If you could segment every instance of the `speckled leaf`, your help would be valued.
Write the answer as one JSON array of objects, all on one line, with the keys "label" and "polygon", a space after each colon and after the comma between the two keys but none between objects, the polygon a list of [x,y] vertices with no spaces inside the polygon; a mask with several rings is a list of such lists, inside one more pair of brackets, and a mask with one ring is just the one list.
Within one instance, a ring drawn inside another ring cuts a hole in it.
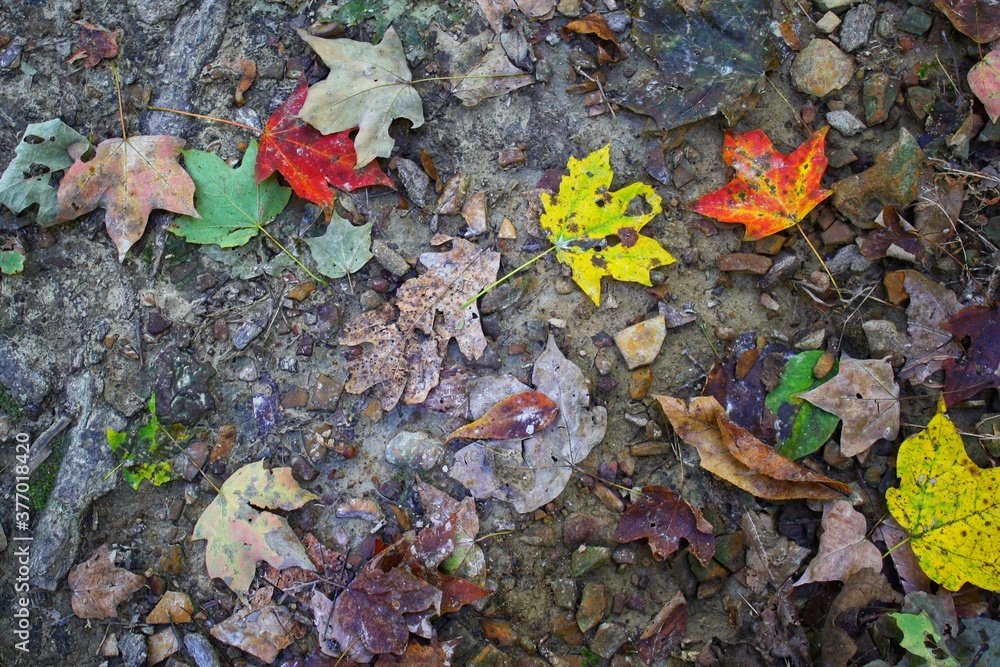
[{"label": "speckled leaf", "polygon": [[326,39],[315,37],[300,29],[298,33],[313,49],[331,70],[326,79],[312,86],[298,115],[325,135],[358,127],[358,133],[354,140],[358,167],[364,167],[377,157],[390,157],[394,141],[387,130],[395,118],[407,118],[418,128],[424,121],[420,96],[411,84],[412,79],[400,39],[391,27],[378,45],[346,39]]},{"label": "speckled leaf", "polygon": [[254,508],[293,510],[319,497],[300,488],[288,467],[267,470],[260,461],[243,466],[222,485],[220,492],[202,514],[195,527],[191,540],[207,540],[205,559],[209,575],[223,580],[236,593],[246,593],[254,576],[257,562],[263,560],[279,570],[294,566],[315,572],[315,567],[284,517]]},{"label": "speckled leaf", "polygon": [[764,0],[707,0],[696,3],[673,0],[639,0],[634,10],[632,39],[657,64],[658,72],[642,75],[631,81],[622,103],[634,111],[653,117],[664,131],[722,113],[731,125],[756,105],[757,93],[767,71],[779,65],[778,51],[769,29],[772,5]]},{"label": "speckled leaf", "polygon": [[357,155],[350,137],[351,129],[325,135],[297,117],[306,98],[308,86],[303,84],[269,117],[260,141],[260,149],[255,166],[255,178],[259,184],[277,171],[281,173],[297,195],[326,209],[330,209],[334,202],[334,193],[329,186],[350,192],[358,188],[374,185],[394,186],[393,182],[381,169],[377,163],[371,163],[360,169],[357,168]]},{"label": "speckled leaf", "polygon": [[[636,182],[616,191],[610,191],[613,175],[610,163],[610,144],[580,160],[570,156],[568,163],[569,175],[563,177],[557,194],[541,193],[544,210],[539,222],[556,248],[557,259],[572,269],[573,278],[595,304],[600,305],[601,279],[605,276],[650,286],[649,270],[675,262],[674,258],[652,238],[638,233],[643,227],[662,211],[661,198],[650,185]],[[650,212],[637,215],[626,214],[630,206],[637,197],[646,202]]]},{"label": "speckled leaf", "polygon": [[550,425],[558,416],[558,409],[552,399],[540,392],[523,392],[501,400],[487,411],[482,417],[453,431],[448,437],[447,442],[456,438],[477,439],[500,439],[523,438],[533,435]]},{"label": "speckled leaf", "polygon": [[350,376],[345,388],[350,393],[359,394],[376,385],[380,387],[383,410],[391,410],[401,398],[408,404],[422,403],[430,390],[439,383],[441,364],[449,341],[456,338],[460,350],[467,359],[479,359],[486,347],[477,304],[460,307],[497,278],[500,254],[461,239],[454,239],[451,251],[423,253],[419,261],[428,268],[427,272],[404,283],[397,291],[395,299],[390,303],[358,315],[347,324],[339,342],[344,345],[370,344],[359,357],[347,363]]},{"label": "speckled leaf", "polygon": [[803,400],[797,395],[821,385],[834,376],[838,368],[838,362],[834,361],[834,368],[820,380],[814,377],[813,370],[824,352],[820,350],[811,350],[797,354],[787,362],[780,384],[766,396],[765,406],[776,416],[775,426],[778,440],[777,452],[794,460],[815,452],[830,438],[839,422],[839,418]]},{"label": "speckled leaf", "polygon": [[951,591],[957,591],[967,582],[986,590],[1000,591],[1000,555],[995,546],[1000,535],[1000,469],[982,469],[968,457],[959,431],[947,417],[943,398],[939,403],[937,412],[924,431],[908,438],[901,444],[897,457],[897,471],[901,486],[886,491],[886,503],[892,515],[910,536],[910,542],[924,572],[932,579]]},{"label": "speckled leaf", "polygon": [[978,63],[970,69],[967,76],[969,85],[973,92],[982,102],[991,120],[995,123],[1000,119],[1000,50],[994,50],[989,53]]},{"label": "speckled leaf", "polygon": [[0,202],[16,213],[20,213],[33,203],[38,205],[37,222],[46,223],[55,216],[58,208],[56,188],[50,184],[52,173],[70,167],[74,162],[68,151],[71,145],[87,141],[87,139],[57,118],[43,123],[29,124],[15,151],[15,157],[0,176]]},{"label": "speckled leaf", "polygon": [[237,247],[245,244],[257,235],[262,227],[283,211],[291,195],[291,189],[280,186],[274,176],[258,184],[254,178],[254,166],[258,153],[257,141],[252,141],[244,155],[240,166],[234,169],[215,154],[198,150],[188,150],[183,152],[187,169],[196,186],[195,194],[196,208],[201,217],[181,216],[174,221],[169,230],[191,243],[202,244],[215,244],[223,248]]},{"label": "speckled leaf", "polygon": [[935,6],[948,17],[956,29],[981,44],[992,42],[1000,38],[1000,7],[995,0],[934,0]]},{"label": "speckled leaf", "polygon": [[817,205],[832,194],[821,187],[820,182],[827,165],[824,144],[828,126],[813,134],[811,138],[787,156],[776,151],[767,135],[761,130],[754,130],[741,135],[726,134],[723,152],[724,161],[735,169],[735,177],[727,185],[687,205],[692,210],[727,223],[746,225],[745,241],[754,241],[796,225]]},{"label": "speckled leaf", "polygon": [[335,212],[330,212],[330,221],[325,232],[322,236],[304,239],[310,249],[319,272],[331,278],[337,279],[360,270],[373,256],[370,250],[372,222],[359,226],[354,226]]},{"label": "speckled leaf", "polygon": [[86,163],[79,159],[87,145],[75,144],[69,153],[76,160],[63,177],[57,193],[59,207],[56,216],[43,226],[50,226],[71,220],[101,207],[105,208],[105,220],[107,232],[117,248],[120,262],[127,252],[142,236],[150,213],[154,209],[162,209],[184,215],[200,217],[193,203],[195,184],[177,161],[186,140],[174,136],[155,135],[131,137],[127,139],[107,139],[98,145],[94,157]]}]

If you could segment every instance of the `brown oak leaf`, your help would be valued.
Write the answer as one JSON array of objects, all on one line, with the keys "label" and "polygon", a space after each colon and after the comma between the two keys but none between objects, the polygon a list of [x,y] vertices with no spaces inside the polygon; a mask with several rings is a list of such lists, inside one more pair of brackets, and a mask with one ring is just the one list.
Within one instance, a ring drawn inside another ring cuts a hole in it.
[{"label": "brown oak leaf", "polygon": [[446,252],[431,252],[420,255],[420,262],[429,270],[422,275],[409,280],[400,287],[393,302],[360,314],[348,323],[340,340],[343,345],[371,344],[358,358],[348,363],[350,377],[345,387],[349,393],[359,394],[376,385],[380,387],[382,409],[391,410],[402,397],[406,404],[420,404],[439,382],[441,365],[449,340],[456,339],[460,350],[467,359],[477,359],[485,352],[486,345],[477,305],[473,302],[463,309],[462,305],[495,280],[499,266],[500,254],[487,248],[482,248],[462,239],[453,239],[453,248]]},{"label": "brown oak leaf", "polygon": [[644,496],[630,506],[623,515],[616,530],[614,539],[622,544],[647,537],[655,559],[660,559],[677,551],[683,538],[688,542],[690,552],[707,568],[715,551],[715,539],[712,525],[702,517],[700,511],[693,508],[678,494],[669,488],[659,485],[651,485],[642,488]]},{"label": "brown oak leaf", "polygon": [[881,571],[882,555],[878,548],[866,538],[867,523],[864,515],[857,511],[844,499],[825,504],[822,522],[823,530],[818,553],[810,563],[802,577],[795,584],[796,586],[819,581],[845,581],[853,574],[867,568],[877,571]]},{"label": "brown oak leaf", "polygon": [[101,545],[88,560],[73,567],[69,573],[67,581],[68,588],[72,591],[71,605],[75,615],[80,618],[111,618],[117,615],[117,605],[145,586],[146,578],[119,567],[114,564],[115,554],[107,545]]}]

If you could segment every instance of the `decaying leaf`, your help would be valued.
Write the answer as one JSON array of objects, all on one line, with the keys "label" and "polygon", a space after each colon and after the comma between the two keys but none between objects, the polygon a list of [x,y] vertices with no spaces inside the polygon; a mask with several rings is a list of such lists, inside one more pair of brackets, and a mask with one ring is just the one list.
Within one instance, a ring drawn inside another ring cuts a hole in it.
[{"label": "decaying leaf", "polygon": [[[902,288],[910,300],[906,310],[908,339],[905,344],[906,363],[899,373],[900,379],[922,382],[935,372],[942,369],[945,361],[961,357],[961,351],[948,328],[948,322],[962,307],[953,291],[915,270],[906,270],[894,273],[901,279]],[[890,281],[890,274],[886,275],[886,281]]]},{"label": "decaying leaf", "polygon": [[712,397],[695,397],[688,405],[676,398],[654,395],[678,436],[698,450],[702,467],[740,488],[760,498],[775,500],[802,498],[825,500],[840,499],[851,492],[847,485],[814,473],[775,452],[748,432],[730,421],[718,401]]},{"label": "decaying leaf", "polygon": [[535,83],[534,77],[522,70],[513,63],[501,43],[501,39],[498,35],[491,43],[478,61],[467,72],[461,73],[461,77],[453,87],[452,92],[465,106],[472,107],[489,98],[503,95],[518,89]]},{"label": "decaying leaf", "polygon": [[[440,569],[448,574],[454,574],[479,584],[485,583],[485,555],[475,540],[480,528],[474,499],[470,497],[464,498],[460,503],[447,494],[421,480],[418,475],[414,481],[420,502],[432,526],[441,526],[454,518],[454,549],[451,555],[441,564]],[[447,608],[447,593],[442,607]]]},{"label": "decaying leaf", "polygon": [[904,592],[909,593],[913,591],[931,591],[931,581],[923,571],[909,541],[909,535],[889,513],[878,525],[875,529],[873,538],[884,542],[897,573]]},{"label": "decaying leaf", "polygon": [[857,651],[857,646],[852,637],[842,626],[857,627],[857,611],[877,602],[897,604],[901,601],[901,596],[892,588],[884,575],[878,570],[865,569],[848,577],[844,586],[831,605],[823,628],[822,651],[822,666],[827,667],[846,667]]},{"label": "decaying leaf", "polygon": [[79,143],[71,147],[70,154],[75,161],[61,181],[57,192],[58,210],[54,218],[42,225],[50,226],[71,220],[101,207],[105,208],[105,222],[107,231],[118,251],[119,260],[123,262],[127,252],[141,237],[152,209],[162,209],[184,215],[200,217],[193,203],[195,184],[177,161],[186,140],[174,136],[156,135],[104,140],[96,148],[96,154],[89,162],[79,159],[88,145]]},{"label": "decaying leaf", "polygon": [[968,341],[962,360],[946,359],[943,365],[946,375],[944,396],[947,404],[951,406],[967,399],[986,389],[993,388],[1000,388],[1000,309],[991,309],[980,306],[969,306],[956,313],[947,324],[947,328],[959,341]]},{"label": "decaying leaf", "polygon": [[13,250],[0,250],[0,272],[4,275],[12,275],[24,271],[25,255],[23,251],[15,249]]},{"label": "decaying leaf", "polygon": [[815,378],[814,370],[824,351],[810,350],[798,354],[787,361],[780,384],[766,397],[766,407],[774,414],[778,443],[777,451],[784,456],[794,460],[815,452],[822,447],[835,431],[839,418],[804,401],[799,395],[825,383],[837,372],[838,366],[836,362],[831,370],[821,378]]},{"label": "decaying leaf", "polygon": [[334,194],[329,186],[349,192],[362,187],[377,185],[395,186],[377,163],[370,163],[362,168],[357,168],[357,155],[350,137],[351,129],[325,135],[297,117],[306,98],[308,87],[304,82],[270,117],[260,138],[260,148],[255,165],[255,178],[259,184],[277,171],[281,173],[297,195],[328,210],[333,206]]},{"label": "decaying leaf", "polygon": [[893,370],[887,359],[877,360],[858,360],[842,355],[840,362],[840,369],[836,377],[813,390],[800,394],[801,398],[826,411],[843,419],[840,447],[844,456],[854,456],[868,449],[880,438],[894,439],[898,433],[900,416],[899,388],[895,381]]},{"label": "decaying leaf", "polygon": [[981,469],[968,457],[960,434],[945,412],[945,401],[941,399],[937,412],[924,431],[908,438],[901,444],[897,457],[897,472],[901,481],[899,487],[886,491],[886,502],[892,515],[910,536],[910,543],[925,573],[932,579],[951,591],[958,591],[966,581],[988,590],[1000,590],[1000,553],[995,548],[1000,520],[1000,469]]},{"label": "decaying leaf", "polygon": [[[601,278],[605,276],[650,286],[649,271],[656,267],[673,263],[675,259],[653,239],[638,232],[662,210],[661,198],[652,187],[643,183],[634,183],[616,191],[610,191],[613,175],[610,163],[610,144],[580,160],[570,157],[568,163],[569,174],[561,180],[558,194],[541,193],[544,210],[539,222],[556,249],[556,258],[572,269],[573,278],[596,305],[600,305]],[[631,203],[639,197],[649,208],[649,212],[636,215],[627,215]]]},{"label": "decaying leaf", "polygon": [[983,104],[992,122],[996,123],[1000,116],[1000,50],[994,50],[985,55],[981,61],[973,66],[969,71],[967,77],[970,88]]},{"label": "decaying leaf", "polygon": [[100,26],[78,20],[73,23],[79,27],[79,32],[77,49],[70,57],[67,62],[72,63],[81,59],[83,67],[88,68],[96,67],[102,59],[111,59],[117,56],[119,51],[117,40],[117,31],[113,32],[107,30]]},{"label": "decaying leaf", "polygon": [[728,0],[711,0],[695,3],[678,0],[642,0],[635,5],[632,32],[633,41],[657,64],[659,72],[638,77],[631,82],[622,103],[633,111],[651,116],[664,131],[722,113],[731,126],[755,106],[758,86],[762,86],[766,72],[779,64],[778,50],[769,30],[771,18],[770,4],[762,0],[735,2]]},{"label": "decaying leaf", "polygon": [[956,29],[981,44],[992,42],[1000,38],[1000,8],[991,0],[934,0],[935,6],[948,17]]},{"label": "decaying leaf", "polygon": [[802,577],[794,584],[797,586],[818,581],[845,581],[853,574],[867,568],[879,572],[882,566],[882,555],[878,548],[866,538],[867,523],[864,515],[857,511],[845,499],[826,503],[824,509],[822,523],[823,529],[818,553],[810,563]]},{"label": "decaying leaf", "polygon": [[298,33],[313,49],[330,69],[328,77],[310,88],[298,116],[324,134],[342,132],[357,127],[358,133],[354,140],[358,167],[364,167],[377,157],[390,157],[394,142],[388,131],[389,124],[396,118],[407,118],[418,128],[424,121],[421,98],[411,83],[412,79],[401,42],[394,29],[390,27],[378,45],[346,39],[326,39],[315,37],[300,29]]},{"label": "decaying leaf", "polygon": [[300,488],[288,467],[265,470],[262,461],[242,466],[222,486],[218,495],[201,515],[191,536],[191,540],[207,540],[205,560],[209,575],[223,580],[236,593],[246,593],[254,576],[257,562],[262,560],[279,569],[295,566],[308,570],[316,570],[285,518],[256,508],[291,510],[319,497]]},{"label": "decaying leaf", "polygon": [[[488,445],[474,443],[457,452],[450,476],[462,483],[477,498],[493,497],[512,503],[519,513],[530,512],[553,500],[562,492],[572,475],[572,465],[583,461],[594,447],[602,441],[607,427],[607,410],[603,407],[590,407],[590,397],[585,377],[579,367],[564,356],[550,335],[546,349],[536,361],[532,377],[536,390],[550,397],[560,412],[554,423],[542,431],[524,440],[491,441]],[[509,376],[498,378],[482,378],[475,382],[483,390],[470,392],[470,411],[473,417],[480,417],[499,400],[531,389]]]},{"label": "decaying leaf", "polygon": [[199,217],[181,216],[172,223],[170,230],[190,243],[213,244],[226,248],[244,245],[257,235],[263,227],[283,211],[291,195],[291,189],[279,186],[276,178],[269,178],[259,183],[255,182],[253,172],[258,153],[257,143],[252,140],[239,167],[233,170],[222,158],[212,153],[198,150],[184,150],[185,166],[195,184],[195,204]]},{"label": "decaying leaf", "polygon": [[943,637],[936,629],[930,617],[926,611],[922,611],[918,614],[898,613],[890,613],[903,635],[900,645],[910,653],[922,659],[922,663],[928,667],[960,667],[959,663],[950,655],[944,647]]},{"label": "decaying leaf", "polygon": [[346,586],[351,580],[352,572],[348,569],[345,555],[327,547],[311,533],[306,533],[303,538],[305,549],[310,561],[316,566],[313,571],[294,566],[280,570],[268,564],[264,566],[263,579],[278,589],[305,604],[309,603],[312,591],[318,586],[324,591],[339,590]]},{"label": "decaying leaf", "polygon": [[375,667],[450,667],[452,656],[456,647],[462,639],[456,639],[446,642],[434,641],[426,646],[412,640],[402,656],[396,656],[392,654],[384,654],[380,655]]},{"label": "decaying leaf", "polygon": [[500,257],[499,253],[461,239],[454,239],[452,250],[440,253],[423,253],[419,261],[428,268],[427,272],[404,283],[397,291],[395,301],[357,316],[346,325],[340,343],[344,345],[372,344],[360,357],[348,363],[350,377],[344,389],[357,395],[376,385],[380,386],[382,409],[391,410],[402,397],[406,404],[421,404],[430,390],[438,384],[440,368],[449,340],[455,338],[463,355],[468,359],[478,359],[487,347],[476,303],[460,309],[463,304],[496,279]]},{"label": "decaying leaf", "polygon": [[648,666],[661,661],[680,644],[687,627],[688,615],[685,596],[679,590],[671,599],[667,601],[656,615],[639,636],[637,643],[638,653],[641,658]]},{"label": "decaying leaf", "polygon": [[145,586],[146,578],[114,565],[115,553],[106,544],[97,548],[88,560],[73,567],[68,574],[67,585],[72,592],[71,603],[74,614],[80,618],[111,618],[117,616],[117,605]]},{"label": "decaying leaf", "polygon": [[689,550],[704,566],[708,566],[715,551],[715,540],[713,526],[704,519],[699,511],[691,507],[679,494],[659,484],[642,487],[643,496],[629,507],[623,515],[616,529],[614,540],[624,543],[647,538],[655,559],[661,559],[677,551],[683,538],[688,544]]},{"label": "decaying leaf", "polygon": [[211,628],[210,633],[218,641],[236,647],[268,664],[272,664],[281,650],[306,634],[308,630],[293,619],[292,614],[286,607],[269,602],[259,607],[239,609],[231,616]]},{"label": "decaying leaf", "polygon": [[304,239],[310,250],[319,272],[331,278],[338,279],[360,270],[373,256],[370,250],[372,222],[356,227],[332,210],[326,232],[321,236]]},{"label": "decaying leaf", "polygon": [[832,194],[821,187],[821,179],[828,163],[824,150],[824,142],[828,128],[822,128],[790,154],[784,155],[776,151],[767,135],[760,129],[736,136],[727,133],[723,153],[724,161],[735,169],[735,178],[722,188],[706,195],[688,205],[694,211],[728,223],[742,224],[746,226],[744,241],[757,240],[798,224],[814,207]]},{"label": "decaying leaf", "polygon": [[447,442],[457,438],[498,440],[527,438],[549,426],[557,417],[558,409],[552,399],[538,391],[517,394],[502,400],[488,410],[483,416],[471,423],[457,429],[448,436]]},{"label": "decaying leaf", "polygon": [[33,204],[38,204],[37,220],[40,224],[50,221],[58,210],[56,188],[49,184],[53,173],[70,167],[74,161],[68,151],[70,146],[87,140],[58,118],[41,123],[28,124],[23,136],[15,151],[15,157],[0,176],[0,202],[16,213],[20,213]]},{"label": "decaying leaf", "polygon": [[875,229],[860,240],[859,247],[862,254],[869,260],[881,259],[889,257],[920,264],[926,255],[925,245],[928,241],[920,236],[913,227],[902,218],[894,205],[887,205],[874,221]]}]

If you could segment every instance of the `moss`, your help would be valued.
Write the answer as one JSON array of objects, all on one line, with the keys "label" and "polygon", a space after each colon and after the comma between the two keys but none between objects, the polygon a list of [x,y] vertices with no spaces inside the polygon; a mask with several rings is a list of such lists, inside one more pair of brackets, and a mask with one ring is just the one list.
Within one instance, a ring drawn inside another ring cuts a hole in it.
[{"label": "moss", "polygon": [[6,412],[11,419],[15,422],[19,421],[22,415],[22,411],[21,408],[17,402],[8,392],[4,386],[0,383],[0,410]]},{"label": "moss", "polygon": [[67,440],[65,434],[61,434],[53,440],[51,454],[34,472],[31,476],[28,497],[30,505],[33,511],[37,512],[43,509],[54,487],[60,466],[67,449]]}]

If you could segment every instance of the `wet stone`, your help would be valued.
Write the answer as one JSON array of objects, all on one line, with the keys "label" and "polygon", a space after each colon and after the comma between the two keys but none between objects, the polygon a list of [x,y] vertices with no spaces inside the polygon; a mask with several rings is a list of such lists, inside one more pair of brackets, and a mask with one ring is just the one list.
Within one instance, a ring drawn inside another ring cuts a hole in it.
[{"label": "wet stone", "polygon": [[584,514],[571,514],[563,523],[563,539],[569,549],[576,549],[582,545],[590,543],[607,544],[614,544],[613,536],[617,522],[615,518],[607,516],[595,516]]},{"label": "wet stone", "polygon": [[850,81],[855,69],[854,59],[846,54],[830,41],[823,39],[815,39],[802,51],[797,55],[791,69],[794,85],[803,92],[820,98],[847,85]]},{"label": "wet stone", "polygon": [[824,244],[833,246],[838,245],[843,245],[852,242],[856,235],[852,228],[840,221],[836,221],[826,230],[821,234],[821,238]]},{"label": "wet stone", "polygon": [[[50,387],[46,378],[28,358],[18,350],[10,340],[0,339],[0,382],[7,394],[11,396],[28,418],[33,419],[38,416],[43,399],[49,393]],[[6,412],[0,408],[0,413]]]},{"label": "wet stone", "polygon": [[628,30],[631,25],[631,17],[629,13],[622,10],[610,12],[604,15],[605,20],[611,30],[616,33],[623,33]]},{"label": "wet stone", "polygon": [[282,357],[278,359],[278,369],[286,372],[293,373],[297,372],[298,368],[297,360],[293,357]]},{"label": "wet stone", "polygon": [[158,417],[167,424],[176,423],[192,425],[206,413],[215,409],[215,404],[208,387],[208,382],[216,373],[209,363],[200,364],[189,354],[177,350],[165,349],[151,363],[152,389],[156,396],[156,412]]},{"label": "wet stone", "polygon": [[931,16],[926,12],[918,7],[911,6],[898,21],[896,26],[899,30],[916,35],[923,35],[931,27],[933,20]]},{"label": "wet stone", "polygon": [[244,350],[249,344],[254,339],[263,332],[266,324],[266,318],[262,317],[257,317],[241,324],[232,335],[231,340],[234,347],[238,350]]},{"label": "wet stone", "polygon": [[844,51],[849,53],[857,50],[868,43],[869,37],[877,15],[876,9],[872,5],[866,4],[859,4],[847,12],[844,17],[840,32],[840,48]]},{"label": "wet stone", "polygon": [[493,645],[487,645],[475,656],[467,663],[469,667],[514,667],[514,663],[508,656]]},{"label": "wet stone", "polygon": [[589,649],[606,660],[616,654],[629,638],[629,631],[622,625],[615,623],[604,623],[599,626],[594,638],[589,642]]},{"label": "wet stone", "polygon": [[285,409],[292,409],[303,408],[308,401],[309,395],[307,391],[294,385],[291,389],[284,394],[280,402],[281,407]]},{"label": "wet stone", "polygon": [[828,11],[822,16],[820,20],[816,22],[816,28],[821,32],[828,34],[832,33],[841,25],[841,20],[833,11]]},{"label": "wet stone", "polygon": [[829,125],[845,136],[853,136],[867,129],[866,125],[862,122],[850,112],[846,110],[829,111],[826,115],[826,119]]},{"label": "wet stone", "polygon": [[628,545],[624,545],[614,550],[612,557],[613,561],[617,564],[622,565],[632,564],[635,560],[635,548]]},{"label": "wet stone", "polygon": [[764,275],[771,267],[773,262],[769,257],[748,253],[729,253],[718,256],[718,267],[720,271],[729,272],[739,271],[753,273],[759,275]]},{"label": "wet stone", "polygon": [[152,336],[160,336],[171,327],[172,321],[167,318],[157,311],[153,311],[148,315],[146,322],[146,332]]},{"label": "wet stone", "polygon": [[296,455],[291,460],[291,467],[296,477],[306,482],[312,481],[318,474],[315,468],[311,465],[306,457],[300,455]]},{"label": "wet stone", "polygon": [[404,258],[380,239],[374,239],[372,243],[371,252],[378,263],[384,268],[397,277],[402,277],[410,270],[410,266]]},{"label": "wet stone", "polygon": [[221,667],[216,653],[209,640],[202,635],[193,633],[187,634],[184,638],[184,644],[188,654],[195,662],[196,667]]},{"label": "wet stone", "polygon": [[202,273],[197,276],[195,284],[195,289],[199,292],[205,292],[212,289],[218,285],[218,279],[210,273]]},{"label": "wet stone", "polygon": [[181,649],[181,643],[176,631],[173,627],[168,627],[148,638],[147,646],[148,652],[148,665],[154,665],[160,663]]},{"label": "wet stone", "polygon": [[240,357],[235,361],[237,378],[244,381],[251,382],[258,380],[260,376],[256,363],[251,359],[244,357]]},{"label": "wet stone", "polygon": [[666,331],[665,320],[663,316],[658,316],[624,329],[615,335],[615,342],[630,370],[653,363],[664,341]]},{"label": "wet stone", "polygon": [[220,318],[213,323],[213,337],[218,341],[223,342],[229,340],[230,334],[230,328],[227,322],[224,319]]},{"label": "wet stone", "polygon": [[573,577],[581,577],[611,561],[611,550],[605,547],[589,546],[582,546],[572,554],[571,561],[571,573]]},{"label": "wet stone", "polygon": [[416,162],[405,158],[397,158],[397,168],[400,179],[411,201],[421,208],[427,208],[429,202],[427,194],[430,184],[430,178]]},{"label": "wet stone", "polygon": [[865,117],[865,123],[869,126],[881,123],[887,120],[899,89],[899,80],[883,72],[873,74],[863,83],[862,101]]},{"label": "wet stone", "polygon": [[608,602],[604,585],[588,582],[584,586],[579,605],[576,612],[576,620],[581,632],[586,633],[601,621],[607,608]]},{"label": "wet stone", "polygon": [[936,93],[932,90],[924,87],[914,86],[908,89],[906,93],[906,103],[911,112],[921,121],[927,117],[936,99]]},{"label": "wet stone", "polygon": [[572,579],[562,578],[554,580],[550,583],[554,598],[555,604],[560,607],[571,611],[575,609],[577,597],[577,591],[576,582]]},{"label": "wet stone", "polygon": [[299,339],[296,350],[296,355],[300,357],[307,358],[312,356],[314,349],[314,340],[310,334],[303,334]]},{"label": "wet stone", "polygon": [[746,537],[742,530],[717,537],[714,558],[730,572],[736,572],[740,570],[745,566],[746,550]]},{"label": "wet stone", "polygon": [[147,650],[146,639],[143,635],[136,633],[128,633],[118,641],[118,646],[125,667],[144,667],[147,660]]},{"label": "wet stone", "polygon": [[484,636],[489,640],[495,642],[503,647],[512,647],[517,641],[517,636],[513,629],[512,625],[507,621],[491,619],[483,619],[480,621]]},{"label": "wet stone", "polygon": [[183,573],[186,560],[183,548],[179,545],[169,545],[164,550],[157,562],[156,570],[163,574],[178,576]]},{"label": "wet stone", "polygon": [[319,374],[310,396],[307,406],[307,410],[318,411],[334,411],[344,390],[344,383],[340,381],[323,374]]},{"label": "wet stone", "polygon": [[858,2],[858,0],[816,0],[815,3],[817,9],[823,11],[842,12]]},{"label": "wet stone", "polygon": [[310,281],[299,284],[287,292],[287,297],[297,302],[301,302],[302,301],[315,291],[315,284]]},{"label": "wet stone", "polygon": [[443,454],[444,448],[441,441],[428,433],[421,431],[401,431],[386,445],[385,458],[387,462],[393,465],[414,470],[429,470],[435,467]]},{"label": "wet stone", "polygon": [[620,497],[611,489],[601,484],[597,484],[593,490],[594,494],[608,510],[617,513],[623,513],[625,508],[624,504]]},{"label": "wet stone", "polygon": [[887,320],[869,320],[862,325],[867,341],[871,358],[883,358],[888,355],[892,355],[902,359],[903,342],[894,324]]}]

